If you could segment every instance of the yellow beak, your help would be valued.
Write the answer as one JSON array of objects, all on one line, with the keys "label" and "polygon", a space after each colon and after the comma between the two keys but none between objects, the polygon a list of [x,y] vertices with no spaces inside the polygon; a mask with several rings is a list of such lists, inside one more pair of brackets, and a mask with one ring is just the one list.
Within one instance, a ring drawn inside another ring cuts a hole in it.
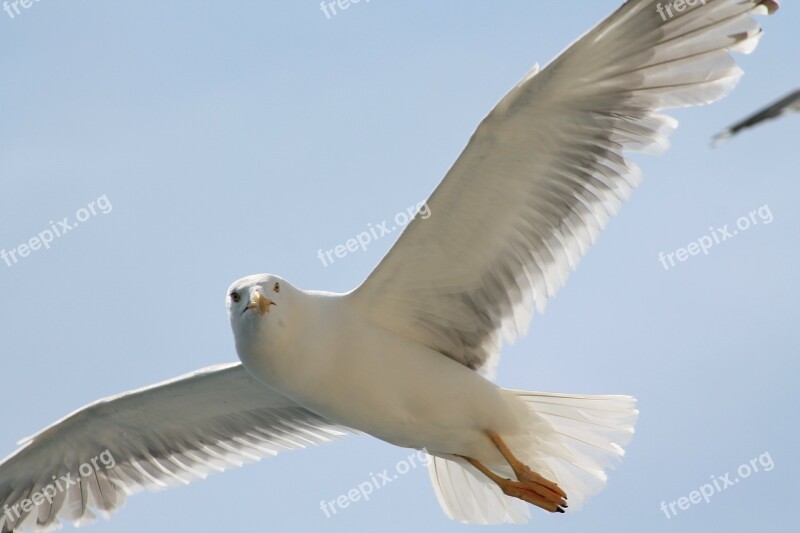
[{"label": "yellow beak", "polygon": [[248,304],[245,309],[247,310],[251,309],[257,312],[262,316],[270,311],[270,307],[277,304],[271,300],[265,297],[259,292],[254,292],[251,296],[250,302]]}]

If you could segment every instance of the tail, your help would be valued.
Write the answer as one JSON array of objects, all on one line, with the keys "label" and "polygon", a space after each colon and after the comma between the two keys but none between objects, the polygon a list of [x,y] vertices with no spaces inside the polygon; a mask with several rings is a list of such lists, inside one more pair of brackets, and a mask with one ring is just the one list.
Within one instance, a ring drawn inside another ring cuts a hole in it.
[{"label": "tail", "polygon": [[[508,437],[507,442],[514,453],[534,471],[559,485],[569,496],[569,512],[578,509],[592,495],[600,491],[606,483],[605,469],[614,466],[624,455],[623,447],[631,440],[638,414],[634,397],[614,395],[585,396],[508,390],[530,408],[530,433],[523,436]],[[502,523],[526,523],[530,517],[529,505],[520,500],[506,496],[493,482],[465,461],[452,457],[433,457],[429,465],[429,474],[440,505],[450,518],[467,523],[497,524]],[[508,472],[501,472],[507,477],[514,477]]]}]

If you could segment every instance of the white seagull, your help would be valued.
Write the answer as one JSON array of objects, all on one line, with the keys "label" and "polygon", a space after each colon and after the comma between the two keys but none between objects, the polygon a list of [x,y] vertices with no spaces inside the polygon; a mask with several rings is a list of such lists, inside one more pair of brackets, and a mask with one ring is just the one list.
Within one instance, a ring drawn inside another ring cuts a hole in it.
[{"label": "white seagull", "polygon": [[428,202],[430,217],[414,219],[382,262],[357,289],[345,294],[301,290],[275,275],[254,275],[232,283],[226,301],[240,364],[217,365],[161,384],[94,402],[28,439],[0,465],[0,531],[53,529],[64,519],[77,524],[118,509],[129,494],[188,481],[268,455],[333,440],[349,432],[363,432],[398,446],[425,450],[431,455],[430,476],[441,506],[452,519],[475,523],[526,522],[531,503],[552,513],[575,509],[605,485],[605,469],[622,456],[637,416],[633,397],[530,392],[502,389],[490,381],[502,346],[525,333],[534,311],[541,311],[640,180],[639,170],[621,154],[625,151],[661,152],[677,122],[657,110],[711,103],[731,91],[742,73],[728,52],[752,52],[762,33],[750,14],[771,14],[779,5],[772,0],[698,0],[673,6],[667,19],[661,1],[631,0],[578,40],[539,73],[535,68],[490,112]]},{"label": "white seagull", "polygon": [[712,142],[713,147],[719,146],[735,135],[745,129],[757,126],[763,122],[785,116],[791,114],[800,112],[800,88],[799,88],[738,122],[730,126],[713,137]]}]

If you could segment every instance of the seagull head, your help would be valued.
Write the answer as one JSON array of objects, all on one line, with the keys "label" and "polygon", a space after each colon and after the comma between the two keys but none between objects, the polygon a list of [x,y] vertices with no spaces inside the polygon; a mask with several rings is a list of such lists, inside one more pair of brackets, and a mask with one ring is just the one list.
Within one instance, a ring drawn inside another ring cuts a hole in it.
[{"label": "seagull head", "polygon": [[304,293],[280,277],[268,274],[259,274],[246,277],[236,281],[228,289],[226,302],[238,356],[244,361],[264,357],[264,353],[280,353],[282,348],[293,340],[303,328],[302,313],[303,306],[302,301]]},{"label": "seagull head", "polygon": [[276,374],[273,365],[296,339],[306,331],[305,318],[307,313],[306,292],[293,286],[282,278],[268,274],[256,274],[233,282],[228,289],[226,301],[237,354],[247,370],[258,379],[269,385],[263,377]]},{"label": "seagull head", "polygon": [[234,325],[243,320],[264,320],[269,319],[278,314],[278,310],[284,302],[287,292],[291,292],[291,286],[281,278],[268,274],[260,274],[246,277],[236,281],[229,287],[226,300],[229,317]]},{"label": "seagull head", "polygon": [[272,373],[270,365],[273,358],[285,353],[285,347],[293,342],[305,329],[304,324],[305,306],[304,302],[305,292],[295,287],[280,277],[268,274],[259,274],[242,278],[231,284],[227,292],[226,303],[235,343],[237,354],[248,370],[255,375],[268,375]]}]

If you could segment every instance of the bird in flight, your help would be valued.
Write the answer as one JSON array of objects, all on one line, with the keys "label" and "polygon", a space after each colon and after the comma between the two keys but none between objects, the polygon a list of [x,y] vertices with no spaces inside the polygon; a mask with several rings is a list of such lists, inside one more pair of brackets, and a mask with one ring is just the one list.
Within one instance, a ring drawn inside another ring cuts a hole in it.
[{"label": "bird in flight", "polygon": [[401,447],[424,450],[430,455],[429,472],[438,501],[449,518],[472,523],[526,522],[534,506],[549,512],[574,511],[606,484],[606,470],[622,457],[638,414],[632,396],[561,394],[502,389],[491,381],[502,346],[525,334],[534,312],[541,312],[640,180],[639,169],[622,155],[625,151],[662,152],[677,122],[659,110],[712,103],[729,92],[742,74],[729,53],[751,53],[763,33],[751,15],[774,13],[779,3],[767,0],[708,0],[665,11],[659,1],[630,0],[575,42],[540,72],[535,67],[487,115],[426,205],[429,215],[412,221],[383,260],[359,287],[344,294],[299,289],[279,276],[265,274],[246,277],[231,284],[225,300],[240,363],[219,365],[88,405],[20,443],[20,448],[0,464],[0,531],[49,529],[66,520],[78,524],[118,509],[130,494],[183,483],[266,456],[364,433]]},{"label": "bird in flight", "polygon": [[763,122],[785,116],[794,113],[800,112],[800,89],[796,90],[731,126],[714,136],[712,140],[712,146],[715,147],[720,145],[741,131],[758,125]]}]

